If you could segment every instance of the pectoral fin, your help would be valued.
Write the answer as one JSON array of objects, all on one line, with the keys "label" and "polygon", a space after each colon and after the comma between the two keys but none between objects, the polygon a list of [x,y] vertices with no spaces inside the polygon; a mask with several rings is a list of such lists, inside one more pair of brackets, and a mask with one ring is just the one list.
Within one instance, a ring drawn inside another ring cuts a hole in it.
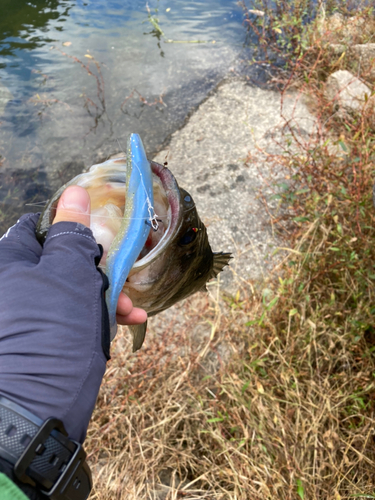
[{"label": "pectoral fin", "polygon": [[144,341],[147,327],[147,321],[142,324],[138,325],[129,325],[129,328],[133,336],[133,352],[135,352],[141,348]]}]

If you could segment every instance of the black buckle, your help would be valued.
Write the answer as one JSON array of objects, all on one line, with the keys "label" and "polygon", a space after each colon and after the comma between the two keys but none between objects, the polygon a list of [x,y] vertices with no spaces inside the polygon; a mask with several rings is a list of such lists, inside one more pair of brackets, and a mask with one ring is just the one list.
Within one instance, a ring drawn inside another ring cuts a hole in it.
[{"label": "black buckle", "polygon": [[[69,439],[69,442],[74,444],[76,448],[72,456],[56,482],[49,491],[40,491],[52,500],[83,500],[87,498],[92,487],[91,471],[85,461],[86,454],[81,445],[76,441]],[[52,431],[57,430],[65,436],[68,436],[63,424],[61,421],[55,418],[48,418],[42,425],[37,433],[32,439],[14,466],[14,472],[17,478],[23,482],[35,485],[35,483],[26,472],[37,454],[44,448],[44,444],[50,436]]]}]

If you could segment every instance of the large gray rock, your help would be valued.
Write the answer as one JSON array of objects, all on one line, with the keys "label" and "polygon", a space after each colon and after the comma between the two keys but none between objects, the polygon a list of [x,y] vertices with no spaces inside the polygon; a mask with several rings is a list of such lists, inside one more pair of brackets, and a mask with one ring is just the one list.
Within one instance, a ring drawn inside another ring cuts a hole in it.
[{"label": "large gray rock", "polygon": [[166,160],[180,185],[188,190],[194,199],[201,217],[208,228],[209,238],[214,251],[230,251],[235,256],[230,269],[221,274],[221,286],[233,293],[243,281],[261,279],[275,262],[273,255],[280,243],[275,233],[271,218],[264,202],[276,205],[272,197],[278,189],[270,178],[271,170],[282,179],[283,174],[278,158],[274,157],[288,147],[292,147],[295,140],[307,141],[314,131],[315,120],[296,93],[281,95],[277,92],[251,87],[241,80],[230,80],[220,85],[215,93],[204,102],[190,118],[184,127],[173,134],[169,146],[158,154],[155,160],[162,163]]},{"label": "large gray rock", "polygon": [[[214,251],[231,251],[234,257],[230,267],[221,274],[219,280],[220,288],[214,283],[210,282],[209,289],[213,301],[208,303],[204,294],[198,294],[149,319],[149,325],[145,340],[146,344],[154,342],[154,336],[169,330],[167,348],[183,357],[185,351],[174,340],[174,331],[186,331],[192,338],[200,355],[204,357],[206,373],[216,373],[219,365],[227,360],[231,352],[231,347],[225,343],[215,346],[215,352],[208,349],[215,336],[216,326],[221,313],[221,290],[233,295],[243,287],[245,294],[254,282],[269,277],[269,269],[277,262],[283,250],[275,256],[274,252],[283,244],[277,234],[265,201],[275,209],[278,201],[271,198],[281,189],[274,183],[286,180],[279,154],[289,148],[296,152],[296,141],[300,141],[308,149],[314,148],[316,137],[316,121],[302,101],[300,94],[292,93],[282,95],[278,92],[251,87],[243,80],[230,80],[222,83],[216,90],[190,117],[184,127],[173,134],[167,147],[156,156],[155,160],[162,163],[166,160],[180,185],[188,190],[194,198],[199,214],[208,228],[210,242]],[[209,323],[203,312],[215,302],[215,319]],[[308,144],[312,137],[313,144]]]},{"label": "large gray rock", "polygon": [[339,70],[329,76],[326,83],[325,94],[326,99],[333,103],[338,115],[343,118],[351,114],[361,113],[367,100],[371,95],[371,89],[359,79],[346,70]]}]

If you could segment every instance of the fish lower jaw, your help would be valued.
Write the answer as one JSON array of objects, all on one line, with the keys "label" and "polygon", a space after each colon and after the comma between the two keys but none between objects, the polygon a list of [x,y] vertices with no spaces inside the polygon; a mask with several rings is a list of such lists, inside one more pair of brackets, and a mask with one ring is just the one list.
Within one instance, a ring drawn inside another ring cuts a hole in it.
[{"label": "fish lower jaw", "polygon": [[154,282],[146,283],[131,283],[127,281],[124,286],[122,290],[131,300],[134,307],[141,307],[147,311],[151,311],[154,300],[152,292],[154,288]]}]

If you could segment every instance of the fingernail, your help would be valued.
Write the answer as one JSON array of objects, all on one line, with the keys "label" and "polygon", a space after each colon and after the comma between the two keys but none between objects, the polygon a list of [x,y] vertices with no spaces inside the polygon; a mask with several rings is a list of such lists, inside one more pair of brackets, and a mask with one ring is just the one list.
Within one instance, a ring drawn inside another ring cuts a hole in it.
[{"label": "fingernail", "polygon": [[90,209],[90,199],[88,194],[86,190],[79,186],[71,186],[65,190],[60,199],[59,204],[59,208],[61,208],[82,213],[89,213]]}]

